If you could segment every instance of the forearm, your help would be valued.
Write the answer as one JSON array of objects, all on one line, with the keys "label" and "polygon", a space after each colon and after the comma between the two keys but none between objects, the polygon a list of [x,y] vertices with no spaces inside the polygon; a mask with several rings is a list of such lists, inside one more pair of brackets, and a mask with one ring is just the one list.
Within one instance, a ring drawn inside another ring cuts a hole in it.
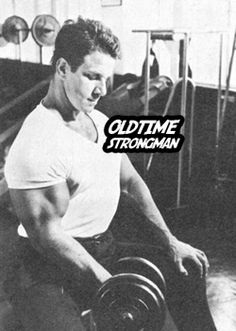
[{"label": "forearm", "polygon": [[109,272],[98,263],[86,250],[82,245],[73,238],[65,233],[59,225],[56,223],[52,225],[45,225],[30,231],[30,240],[34,248],[41,254],[57,264],[70,279],[79,284],[84,281],[88,281],[89,280],[98,287],[111,276]]},{"label": "forearm", "polygon": [[135,202],[138,208],[145,217],[149,221],[154,225],[154,229],[155,235],[158,239],[159,243],[165,247],[169,247],[174,240],[176,239],[171,232],[165,222],[151,195],[150,191],[145,183],[139,175],[137,175],[130,179],[128,183],[126,192]]}]

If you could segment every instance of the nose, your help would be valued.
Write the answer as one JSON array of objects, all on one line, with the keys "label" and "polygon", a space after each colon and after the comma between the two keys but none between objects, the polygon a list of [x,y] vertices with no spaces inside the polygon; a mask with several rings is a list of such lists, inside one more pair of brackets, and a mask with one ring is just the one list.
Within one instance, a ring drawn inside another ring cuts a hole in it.
[{"label": "nose", "polygon": [[93,94],[97,96],[98,97],[106,95],[107,91],[106,81],[105,79],[101,79],[103,80],[99,81],[93,92]]}]

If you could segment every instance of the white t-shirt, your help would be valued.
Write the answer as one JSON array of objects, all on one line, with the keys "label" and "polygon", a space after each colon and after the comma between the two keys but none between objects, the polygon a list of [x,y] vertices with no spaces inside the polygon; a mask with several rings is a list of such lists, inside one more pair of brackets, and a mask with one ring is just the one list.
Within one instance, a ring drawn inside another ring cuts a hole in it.
[{"label": "white t-shirt", "polygon": [[[97,129],[99,140],[95,143],[87,139],[67,126],[59,112],[53,109],[47,109],[40,103],[33,112],[28,115],[9,152],[5,166],[5,176],[9,188],[16,189],[33,189],[46,187],[63,182],[67,182],[71,195],[68,209],[62,220],[63,229],[73,237],[89,237],[106,231],[116,211],[120,195],[120,169],[121,155],[114,153],[105,153],[102,148],[105,141],[104,126],[108,118],[96,109],[89,114]],[[17,231],[22,236],[27,236],[22,224]]]}]

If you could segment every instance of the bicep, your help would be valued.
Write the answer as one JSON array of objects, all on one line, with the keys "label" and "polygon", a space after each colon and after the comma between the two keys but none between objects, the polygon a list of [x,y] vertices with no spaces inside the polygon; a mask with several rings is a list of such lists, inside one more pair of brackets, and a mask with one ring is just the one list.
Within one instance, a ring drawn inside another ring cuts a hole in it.
[{"label": "bicep", "polygon": [[10,194],[12,202],[14,208],[18,218],[25,228],[28,234],[32,231],[43,226],[51,223],[56,221],[57,222],[63,217],[68,207],[69,199],[69,193],[68,188],[66,182],[65,182],[48,187],[36,189],[10,189]]},{"label": "bicep", "polygon": [[121,189],[123,192],[127,192],[129,191],[129,187],[131,182],[138,179],[140,177],[135,168],[134,167],[126,154],[123,154],[122,157],[121,164],[120,179],[120,183]]}]

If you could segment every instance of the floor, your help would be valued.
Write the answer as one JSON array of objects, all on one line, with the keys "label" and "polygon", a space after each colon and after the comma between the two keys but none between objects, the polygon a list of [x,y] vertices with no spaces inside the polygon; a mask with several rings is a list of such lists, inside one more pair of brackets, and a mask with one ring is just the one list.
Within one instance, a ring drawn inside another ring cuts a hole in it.
[{"label": "floor", "polygon": [[203,249],[206,253],[209,259],[210,265],[209,273],[207,279],[207,292],[209,305],[218,331],[236,331],[236,244],[235,240],[236,236],[236,217],[232,215],[228,215],[220,219],[213,213],[211,220],[217,224],[209,223],[209,218],[206,222],[206,227],[190,228],[185,232],[184,237],[196,247]]},{"label": "floor", "polygon": [[211,268],[208,280],[208,296],[211,310],[219,331],[235,331],[236,329],[236,256],[236,252],[235,237],[231,238],[227,241],[222,241],[219,237],[213,241],[216,243],[214,244],[206,250],[210,258]]}]

